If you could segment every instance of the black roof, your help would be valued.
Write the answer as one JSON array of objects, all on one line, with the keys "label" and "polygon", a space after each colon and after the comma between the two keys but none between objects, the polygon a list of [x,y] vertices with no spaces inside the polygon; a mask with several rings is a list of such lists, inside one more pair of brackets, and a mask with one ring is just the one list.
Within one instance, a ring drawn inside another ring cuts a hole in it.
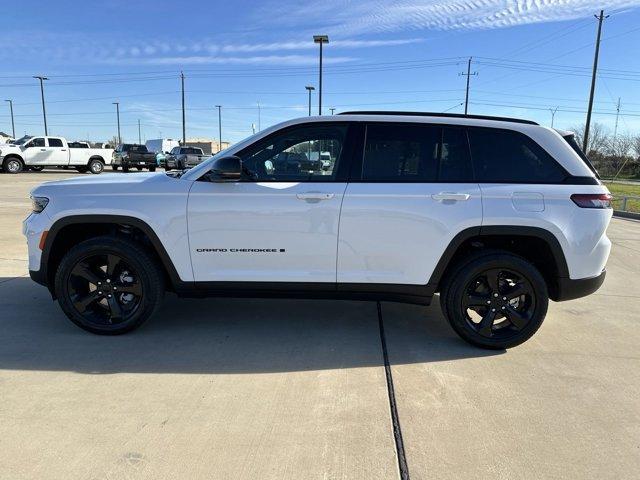
[{"label": "black roof", "polygon": [[393,111],[349,111],[340,113],[337,115],[381,115],[404,116],[423,116],[447,118],[463,118],[486,120],[501,121],[534,125],[539,125],[537,122],[521,119],[505,117],[478,115],[470,115],[451,113],[423,112]]}]

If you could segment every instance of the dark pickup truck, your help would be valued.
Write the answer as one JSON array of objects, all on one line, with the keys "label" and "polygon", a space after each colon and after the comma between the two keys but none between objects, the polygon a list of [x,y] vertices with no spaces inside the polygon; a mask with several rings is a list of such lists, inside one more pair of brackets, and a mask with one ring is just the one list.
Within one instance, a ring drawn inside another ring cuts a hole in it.
[{"label": "dark pickup truck", "polygon": [[182,170],[183,169],[193,167],[197,165],[210,156],[204,154],[202,149],[197,147],[182,146],[178,146],[173,148],[169,154],[165,158],[165,170],[170,170],[174,168]]},{"label": "dark pickup truck", "polygon": [[148,151],[145,145],[129,144],[119,144],[113,153],[112,162],[112,169],[116,172],[120,166],[125,173],[131,168],[136,168],[140,170],[147,168],[152,172],[156,170],[156,154]]}]

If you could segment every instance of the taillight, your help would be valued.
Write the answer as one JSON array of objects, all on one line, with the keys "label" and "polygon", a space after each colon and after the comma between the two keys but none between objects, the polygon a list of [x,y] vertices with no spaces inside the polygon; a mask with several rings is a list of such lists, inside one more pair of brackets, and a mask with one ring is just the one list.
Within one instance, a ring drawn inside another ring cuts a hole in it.
[{"label": "taillight", "polygon": [[611,194],[573,194],[570,198],[576,205],[582,208],[599,208],[601,209],[612,208],[611,204],[612,196]]}]

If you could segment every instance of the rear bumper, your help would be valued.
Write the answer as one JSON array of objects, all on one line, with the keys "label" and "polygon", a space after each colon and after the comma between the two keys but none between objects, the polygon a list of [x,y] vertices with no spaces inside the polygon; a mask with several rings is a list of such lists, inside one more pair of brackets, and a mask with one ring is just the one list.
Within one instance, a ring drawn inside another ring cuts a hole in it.
[{"label": "rear bumper", "polygon": [[580,298],[591,294],[598,290],[605,280],[606,270],[603,270],[598,276],[581,279],[558,278],[558,288],[554,300],[557,301],[565,301]]}]

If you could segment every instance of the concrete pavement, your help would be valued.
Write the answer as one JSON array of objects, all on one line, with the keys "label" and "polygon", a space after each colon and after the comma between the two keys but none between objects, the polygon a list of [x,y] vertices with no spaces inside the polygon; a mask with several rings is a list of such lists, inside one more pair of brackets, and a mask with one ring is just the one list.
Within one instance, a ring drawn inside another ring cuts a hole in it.
[{"label": "concrete pavement", "polygon": [[[133,334],[112,338],[89,335],[68,322],[46,291],[26,277],[26,246],[19,227],[29,208],[28,190],[42,181],[73,175],[67,172],[0,175],[0,464],[0,478],[22,479],[295,478],[388,479],[399,478],[379,334],[376,303],[360,302],[293,300],[181,300],[169,295],[162,312]],[[488,352],[463,344],[447,325],[436,302],[429,308],[387,303],[381,306],[410,478],[433,478],[636,478],[640,465],[640,333],[640,223],[614,219],[609,232],[615,245],[604,287],[592,297],[552,305],[543,327],[528,343],[507,352]]]}]

